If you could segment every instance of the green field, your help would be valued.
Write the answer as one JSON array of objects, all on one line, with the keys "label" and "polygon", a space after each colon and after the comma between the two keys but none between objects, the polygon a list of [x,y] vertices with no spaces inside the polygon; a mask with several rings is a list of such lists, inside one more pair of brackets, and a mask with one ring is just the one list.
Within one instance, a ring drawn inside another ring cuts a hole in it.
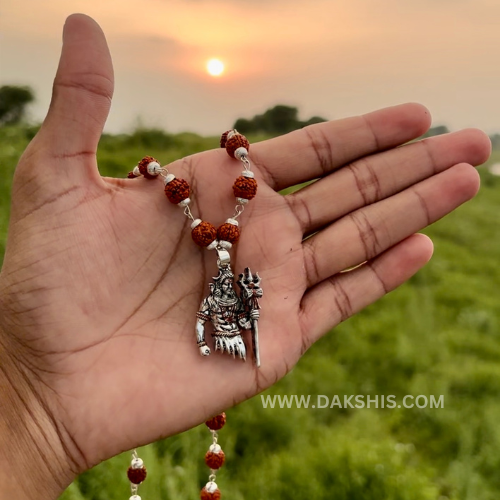
[{"label": "green field", "polygon": [[[399,404],[404,395],[444,396],[444,408],[346,409],[263,408],[260,395],[228,411],[228,424],[219,435],[228,462],[216,477],[224,499],[313,500],[498,500],[500,493],[500,180],[481,166],[482,188],[477,198],[425,231],[435,242],[435,255],[431,262],[407,284],[335,329],[309,350],[301,362],[265,395],[311,395],[311,406],[318,396],[371,395],[395,395]],[[211,439],[206,428],[202,426],[185,433],[153,444],[139,450],[150,475],[139,492],[143,500],[183,500],[199,498],[199,489],[208,479],[203,457]],[[217,138],[202,138],[193,134],[170,135],[140,130],[132,136],[105,136],[100,145],[99,160],[102,175],[122,176],[147,152],[167,162],[181,156],[217,146]],[[123,500],[129,497],[129,486],[125,473],[130,458],[128,453],[103,463],[78,478],[60,500]],[[33,132],[30,128],[0,128],[0,162],[3,171],[0,181],[0,251],[3,255],[7,226],[10,184],[15,165]],[[493,156],[500,163],[500,151]]]}]

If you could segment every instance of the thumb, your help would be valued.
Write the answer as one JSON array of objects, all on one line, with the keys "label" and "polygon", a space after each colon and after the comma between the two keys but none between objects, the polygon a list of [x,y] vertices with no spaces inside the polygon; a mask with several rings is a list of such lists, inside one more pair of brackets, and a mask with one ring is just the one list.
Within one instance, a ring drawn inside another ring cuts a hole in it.
[{"label": "thumb", "polygon": [[[58,158],[62,159],[77,158],[84,160],[95,156],[99,140],[110,108],[114,85],[112,61],[104,34],[98,24],[88,16],[81,14],[74,14],[67,18],[63,32],[63,47],[57,72],[54,82],[52,98],[49,111],[38,136],[39,146],[43,144],[42,150],[53,159]],[[92,164],[97,169],[94,157]]]},{"label": "thumb", "polygon": [[21,157],[14,176],[11,217],[15,220],[35,211],[45,205],[53,207],[53,201],[61,199],[70,193],[76,195],[75,189],[97,185],[100,179],[95,155],[100,137],[109,111],[113,89],[113,72],[111,58],[103,32],[97,23],[89,17],[81,14],[75,14],[67,18],[64,28],[62,53],[54,82],[52,99],[48,113],[40,130]]}]

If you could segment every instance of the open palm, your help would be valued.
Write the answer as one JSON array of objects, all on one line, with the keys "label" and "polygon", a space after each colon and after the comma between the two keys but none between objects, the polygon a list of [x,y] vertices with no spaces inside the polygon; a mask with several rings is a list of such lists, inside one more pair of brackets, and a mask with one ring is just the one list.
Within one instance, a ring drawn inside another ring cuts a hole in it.
[{"label": "open palm", "polygon": [[[216,274],[215,254],[192,244],[189,222],[179,208],[167,202],[161,180],[101,178],[94,154],[109,108],[113,85],[111,62],[103,34],[92,20],[79,14],[66,21],[64,46],[48,118],[20,161],[14,180],[11,220],[6,255],[0,279],[0,325],[6,346],[16,357],[64,443],[72,471],[76,474],[119,452],[186,429],[268,387],[286,374],[310,345],[332,327],[404,282],[430,259],[433,244],[424,236],[413,234],[475,195],[479,178],[472,166],[483,162],[489,154],[489,140],[479,131],[469,130],[395,148],[425,132],[431,120],[424,107],[410,104],[382,110],[368,115],[313,126],[270,141],[251,145],[250,155],[260,191],[240,218],[242,236],[232,252],[232,268],[237,273],[247,266],[261,275],[264,294],[260,323],[261,369],[256,368],[250,355],[246,363],[215,352],[202,359],[196,345],[195,314],[211,277]],[[191,183],[194,215],[218,225],[233,214],[232,184],[242,166],[219,148],[174,162],[168,169]],[[283,197],[276,191],[317,178],[310,186]],[[340,271],[365,263],[348,273]]]}]

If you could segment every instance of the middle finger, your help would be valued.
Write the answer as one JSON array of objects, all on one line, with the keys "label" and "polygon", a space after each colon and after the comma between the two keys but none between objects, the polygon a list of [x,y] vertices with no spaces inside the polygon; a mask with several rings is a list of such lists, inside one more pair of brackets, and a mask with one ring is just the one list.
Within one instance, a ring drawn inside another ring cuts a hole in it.
[{"label": "middle finger", "polygon": [[469,129],[424,140],[398,148],[360,159],[300,190],[286,196],[288,201],[300,224],[304,234],[309,234],[349,213],[362,207],[379,201],[403,190],[412,185],[462,162],[476,166],[487,160],[490,149],[489,139],[481,130]]}]

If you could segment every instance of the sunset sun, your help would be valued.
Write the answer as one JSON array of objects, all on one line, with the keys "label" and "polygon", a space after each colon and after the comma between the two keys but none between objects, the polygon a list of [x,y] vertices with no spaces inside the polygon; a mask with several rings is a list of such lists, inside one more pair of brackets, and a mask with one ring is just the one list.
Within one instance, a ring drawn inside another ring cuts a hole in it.
[{"label": "sunset sun", "polygon": [[206,69],[207,67],[207,72],[212,76],[220,76],[224,71],[224,66],[223,62],[218,59],[212,59],[207,62]]}]

